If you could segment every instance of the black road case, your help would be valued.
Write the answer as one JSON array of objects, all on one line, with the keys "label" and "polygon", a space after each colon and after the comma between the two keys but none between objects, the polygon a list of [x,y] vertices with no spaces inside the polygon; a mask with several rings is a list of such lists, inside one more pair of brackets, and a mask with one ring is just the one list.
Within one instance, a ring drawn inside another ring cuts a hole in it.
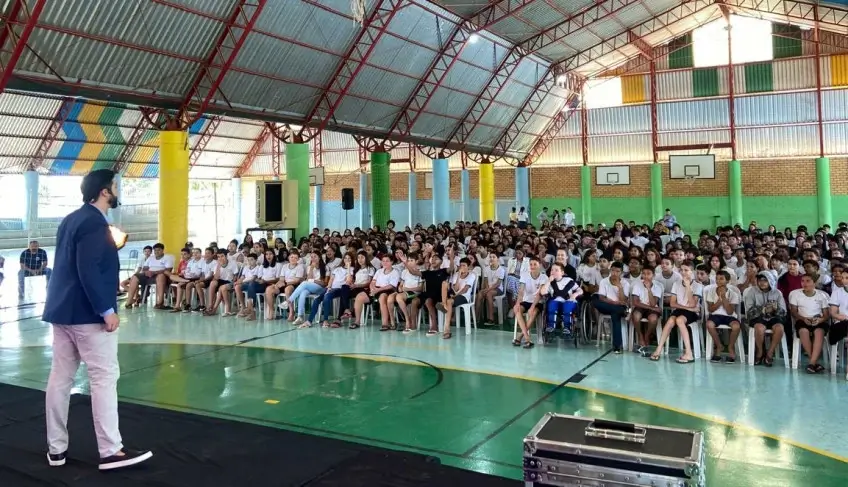
[{"label": "black road case", "polygon": [[704,434],[699,431],[608,421],[589,418],[547,413],[524,439],[524,478],[526,487],[537,486],[628,486],[705,487],[705,463]]}]

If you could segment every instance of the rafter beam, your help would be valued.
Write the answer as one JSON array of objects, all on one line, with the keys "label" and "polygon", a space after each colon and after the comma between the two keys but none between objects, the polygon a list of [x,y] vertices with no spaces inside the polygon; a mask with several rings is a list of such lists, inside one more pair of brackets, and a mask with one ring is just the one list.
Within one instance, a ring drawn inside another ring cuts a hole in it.
[{"label": "rafter beam", "polygon": [[147,130],[153,128],[156,123],[156,119],[162,117],[162,111],[145,107],[138,107],[141,114],[138,122],[126,142],[121,152],[116,159],[111,169],[119,174],[123,173],[130,162],[130,159],[141,142],[142,137]]},{"label": "rafter beam", "polygon": [[31,9],[25,0],[13,0],[13,4],[9,7],[8,16],[3,21],[3,28],[0,32],[0,94],[4,91],[13,73],[16,64],[25,50],[28,39],[34,29],[46,3],[46,0],[36,0]]},{"label": "rafter beam", "polygon": [[389,24],[406,0],[379,0],[378,4],[365,20],[363,27],[354,41],[340,62],[327,85],[320,95],[317,102],[312,108],[303,123],[304,131],[308,125],[320,132],[327,126],[368,60],[382,36],[388,31]]},{"label": "rafter beam", "polygon": [[651,60],[653,59],[653,51],[652,47],[639,36],[629,29],[628,34],[631,44],[638,49],[640,55],[646,59]]},{"label": "rafter beam", "polygon": [[41,141],[28,165],[28,171],[34,171],[40,169],[43,165],[45,159],[76,102],[76,99],[69,97],[65,97],[50,124],[47,131]]},{"label": "rafter beam", "polygon": [[204,129],[200,135],[195,145],[192,149],[190,155],[190,167],[193,167],[197,162],[206,146],[213,136],[223,118],[219,116],[212,116]]},{"label": "rafter beam", "polygon": [[521,42],[519,46],[528,52],[532,53],[557,43],[562,42],[564,38],[579,31],[592,23],[612,16],[633,4],[639,3],[644,0],[598,0],[566,18],[561,22]]},{"label": "rafter beam", "polygon": [[631,35],[643,37],[673,24],[681,20],[698,14],[708,9],[715,8],[714,0],[690,0],[675,6],[640,24],[635,27],[603,40],[599,43],[585,50],[580,52],[558,64],[559,69],[566,72],[577,69],[599,58],[631,44]]},{"label": "rafter beam", "polygon": [[224,94],[220,92],[220,87],[225,77],[253,28],[267,0],[238,0],[222,31],[205,62],[200,66],[199,71],[185,97],[178,118],[182,129],[186,128],[199,119],[217,99],[221,99],[229,104]]},{"label": "rafter beam", "polygon": [[455,126],[450,135],[446,140],[445,147],[455,144],[461,150],[465,149],[475,128],[486,114],[513,74],[525,55],[524,51],[516,47],[509,50],[484,86],[483,90],[476,98],[462,118],[460,123]]},{"label": "rafter beam", "polygon": [[248,152],[240,165],[235,172],[234,177],[241,177],[249,171],[256,158],[260,153],[263,148],[270,137],[271,138],[272,131],[268,124],[265,124]]},{"label": "rafter beam", "polygon": [[469,37],[475,32],[486,29],[500,21],[515,14],[534,0],[503,0],[499,2],[492,3],[469,19],[455,26],[449,36],[447,41],[436,56],[391,125],[387,133],[387,138],[397,138],[401,139],[410,137],[412,129],[420,116],[428,106],[434,93],[443,85],[449,71],[459,59],[462,52],[468,44]]}]

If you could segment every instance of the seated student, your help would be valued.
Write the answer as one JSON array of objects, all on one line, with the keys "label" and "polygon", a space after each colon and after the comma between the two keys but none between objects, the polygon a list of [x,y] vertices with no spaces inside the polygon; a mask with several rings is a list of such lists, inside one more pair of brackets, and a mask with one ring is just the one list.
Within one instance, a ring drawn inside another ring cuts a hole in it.
[{"label": "seated student", "polygon": [[267,316],[272,316],[275,314],[274,307],[276,296],[282,292],[283,296],[282,310],[289,310],[288,306],[289,300],[296,287],[304,280],[306,273],[306,266],[302,265],[299,251],[293,250],[288,256],[288,261],[285,263],[281,263],[279,278],[274,284],[266,287],[265,291],[266,313],[270,312]]},{"label": "seated student", "polygon": [[441,302],[441,296],[443,285],[449,277],[447,269],[442,268],[442,260],[438,253],[434,252],[430,254],[429,263],[429,268],[422,270],[415,268],[408,267],[411,274],[415,275],[416,273],[421,276],[424,281],[424,290],[418,298],[412,300],[413,313],[417,313],[422,303],[427,310],[429,318],[429,328],[427,332],[427,336],[435,336],[438,332],[438,322],[436,312],[436,305]]},{"label": "seated student", "polygon": [[238,262],[234,259],[229,259],[227,250],[219,249],[217,253],[218,266],[216,267],[214,278],[209,287],[210,299],[214,303],[204,313],[205,316],[213,316],[217,314],[217,311],[222,302],[224,306],[223,316],[227,317],[237,314],[231,312],[230,298],[229,293],[239,273],[239,267]]},{"label": "seated student", "polygon": [[[200,265],[201,274],[199,278],[194,281],[194,286],[198,299],[198,306],[192,311],[202,313],[206,310],[207,297],[206,290],[211,284],[216,270],[218,266],[218,262],[216,258],[216,250],[212,247],[207,247],[204,251],[204,255]],[[214,296],[210,296],[209,299],[214,299]]]},{"label": "seated student", "polygon": [[741,296],[737,288],[730,284],[731,275],[726,269],[719,269],[715,274],[716,283],[705,287],[703,293],[707,308],[708,316],[706,322],[706,329],[713,339],[714,349],[710,361],[714,363],[721,362],[721,357],[723,345],[718,330],[717,326],[731,326],[731,331],[728,346],[728,355],[724,362],[731,364],[736,362],[735,347],[741,328],[739,317],[736,312],[736,306],[741,303]]},{"label": "seated student", "polygon": [[831,284],[831,278],[827,274],[823,272],[817,260],[808,259],[803,261],[803,267],[805,274],[810,275],[813,279],[817,289],[827,292],[827,288],[829,288]]},{"label": "seated student", "polygon": [[[246,283],[244,287],[247,294],[245,318],[247,322],[256,320],[255,305],[258,293],[264,293],[267,287],[276,283],[279,278],[281,270],[281,266],[276,263],[276,253],[272,250],[268,250],[259,266],[260,270],[255,278]],[[268,315],[267,319],[273,318],[273,315]],[[257,255],[257,263],[260,262]]]},{"label": "seated student", "polygon": [[234,284],[234,290],[239,310],[237,314],[238,317],[246,317],[248,313],[244,296],[244,292],[251,281],[261,277],[261,271],[262,267],[257,264],[257,256],[250,251],[246,257],[247,261],[246,265],[242,268],[241,274]]},{"label": "seated student", "polygon": [[411,252],[406,260],[402,260],[403,252],[399,250],[398,255],[399,260],[404,266],[401,272],[400,281],[397,292],[389,297],[389,311],[391,324],[390,328],[394,329],[398,327],[395,323],[394,303],[396,303],[401,316],[405,323],[404,333],[409,333],[416,330],[417,320],[417,309],[413,309],[411,313],[407,313],[407,302],[411,302],[416,299],[420,295],[424,288],[424,282],[420,275],[416,275],[412,273],[411,269],[417,269],[419,256],[416,252]]},{"label": "seated student", "polygon": [[[191,270],[191,265],[194,260],[191,255],[192,251],[186,247],[181,250],[181,259],[175,270],[177,272],[170,274],[169,279],[173,287],[176,287],[177,292],[172,313],[177,313],[182,311],[189,306],[183,306],[184,292],[186,284],[190,280],[188,276]],[[198,263],[199,262],[200,252],[196,251]]]},{"label": "seated student", "polygon": [[[143,248],[142,253],[139,257],[135,270],[132,275],[137,275],[142,273],[142,270],[147,260],[153,252],[153,247],[148,245]],[[127,290],[131,281],[131,277],[124,280],[120,283],[121,290]]]},{"label": "seated student", "polygon": [[565,266],[560,263],[554,263],[551,267],[549,280],[540,291],[540,295],[549,295],[546,306],[547,310],[546,330],[549,334],[555,330],[558,314],[561,318],[563,327],[563,336],[572,337],[572,317],[577,308],[577,299],[583,292],[579,285],[571,278],[565,274]]},{"label": "seated student", "polygon": [[[496,253],[490,252],[487,258],[487,264],[482,269],[482,288],[478,294],[475,311],[479,320],[486,326],[494,326],[494,298],[504,293],[504,280],[506,276],[506,269],[502,266]],[[487,306],[489,321],[483,321],[483,306]]]},{"label": "seated student", "polygon": [[700,264],[696,266],[696,281],[704,287],[708,286],[712,284],[709,273],[709,267],[705,264]]},{"label": "seated student", "polygon": [[[755,286],[749,286],[743,293],[743,300],[749,325],[754,329],[756,350],[754,364],[759,365],[765,364],[768,368],[773,365],[773,358],[777,347],[780,343],[784,333],[787,311],[785,300],[781,292],[777,289],[775,280],[772,273],[764,271],[757,274]],[[764,352],[764,343],[765,333],[767,329],[772,331],[772,338],[768,351]],[[753,266],[753,262],[748,262],[748,266]],[[784,360],[789,360],[789,357],[784,357]]]},{"label": "seated student", "polygon": [[[645,348],[649,346],[651,333],[655,332],[662,310],[664,287],[654,279],[654,269],[647,265],[642,271],[642,278],[631,285],[631,304],[632,308],[630,319],[638,340],[638,348],[633,344],[636,352],[643,353]],[[642,318],[648,321],[642,324]]]},{"label": "seated student", "polygon": [[[468,258],[461,258],[458,270],[452,275],[450,281],[442,285],[442,300],[436,307],[445,314],[444,322],[443,339],[450,339],[452,336],[450,329],[453,311],[456,307],[470,303],[472,299],[472,295],[476,284],[477,276],[471,272],[469,268],[470,262]],[[467,322],[465,326],[471,326]]]},{"label": "seated student", "polygon": [[[541,265],[537,257],[530,257],[529,262],[529,272],[523,274],[519,285],[517,298],[513,310],[515,317],[516,323],[521,330],[522,336],[512,342],[514,346],[522,346],[522,338],[524,341],[523,348],[531,348],[535,345],[530,337],[529,328],[529,324],[533,323],[537,316],[538,312],[542,310],[543,304],[541,291],[544,284],[548,282],[548,278],[541,270]],[[524,314],[527,313],[526,320]]]},{"label": "seated student", "polygon": [[381,260],[381,269],[376,272],[371,282],[369,292],[357,295],[354,304],[355,321],[350,328],[358,328],[361,324],[362,311],[364,306],[376,300],[380,307],[381,317],[381,327],[380,331],[386,331],[390,329],[389,322],[389,316],[388,297],[396,291],[400,279],[400,275],[393,267],[393,258],[389,255],[384,255]]},{"label": "seated student", "polygon": [[[624,277],[629,283],[631,290],[635,283],[641,281],[642,277],[642,260],[637,257],[631,257],[628,261],[627,270],[625,273]],[[653,277],[653,271],[652,274]]]},{"label": "seated student", "polygon": [[134,305],[138,305],[141,297],[141,289],[152,284],[156,283],[156,304],[155,309],[164,309],[164,294],[168,285],[170,273],[174,266],[174,260],[173,256],[164,254],[164,244],[158,243],[153,246],[153,255],[150,256],[145,263],[142,274],[138,275],[132,277],[129,285],[126,308],[130,308]]},{"label": "seated student", "polygon": [[848,336],[848,290],[845,289],[848,287],[848,276],[845,265],[838,261],[831,260],[832,264],[831,266],[832,284],[832,293],[829,301],[830,307],[830,311],[833,323],[828,333],[829,345],[835,345]]},{"label": "seated student", "polygon": [[[321,256],[316,250],[309,254],[310,262],[307,268],[304,281],[299,284],[288,300],[289,310],[288,321],[292,322],[294,318],[293,325],[303,328],[310,328],[315,315],[310,313],[310,319],[305,319],[307,314],[306,301],[310,295],[322,295],[326,292],[327,280],[327,273],[326,266]],[[297,312],[297,318],[294,320],[295,312]]]},{"label": "seated student", "polygon": [[650,356],[650,360],[659,361],[665,343],[668,339],[673,328],[677,328],[684,345],[684,354],[677,359],[677,363],[686,364],[694,362],[690,335],[687,327],[698,321],[701,309],[699,300],[703,293],[703,286],[693,279],[693,263],[685,260],[680,267],[681,280],[674,284],[670,301],[670,307],[674,310],[664,326],[660,340],[654,353]]},{"label": "seated student", "polygon": [[28,246],[20,255],[20,269],[18,273],[18,289],[19,299],[24,297],[24,285],[26,277],[44,275],[48,284],[51,276],[51,269],[47,267],[48,263],[48,259],[46,251],[40,248],[37,240],[31,240]]},{"label": "seated student", "polygon": [[620,262],[611,262],[609,277],[603,279],[599,286],[599,291],[593,301],[594,307],[599,313],[609,315],[611,319],[611,323],[613,342],[613,352],[616,354],[622,354],[623,340],[621,325],[621,320],[627,315],[627,297],[630,293],[630,287],[628,282],[623,277],[623,264]]},{"label": "seated student", "polygon": [[340,301],[340,313],[346,312],[348,302],[350,298],[350,287],[353,283],[354,267],[354,258],[353,254],[344,254],[341,265],[336,266],[329,275],[329,285],[326,292],[313,300],[310,313],[310,317],[308,321],[312,322],[317,314],[318,308],[322,306],[322,328],[340,328],[341,325],[339,319],[335,320],[331,323],[328,319],[333,308],[333,301],[338,297]]},{"label": "seated student", "polygon": [[805,353],[809,358],[809,363],[805,371],[811,374],[820,373],[826,369],[818,363],[821,353],[825,335],[829,327],[828,322],[830,317],[829,298],[823,291],[816,289],[815,277],[805,274],[801,280],[802,288],[790,292],[788,300],[797,335]]}]

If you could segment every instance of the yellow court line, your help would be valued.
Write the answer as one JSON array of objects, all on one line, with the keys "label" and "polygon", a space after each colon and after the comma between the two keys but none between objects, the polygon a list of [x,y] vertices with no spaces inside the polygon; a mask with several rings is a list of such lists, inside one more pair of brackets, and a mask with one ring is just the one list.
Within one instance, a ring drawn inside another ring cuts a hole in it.
[{"label": "yellow court line", "polygon": [[[658,408],[745,431],[751,434],[774,440],[789,445],[844,463],[848,463],[848,457],[843,456],[801,443],[785,437],[765,432],[743,424],[725,420],[721,418],[685,410],[669,405],[631,396],[593,388],[577,384],[566,384],[568,388],[594,393]],[[270,345],[266,346],[260,346],[250,343],[235,346],[268,349],[292,352],[298,352],[316,355],[334,356],[388,363],[426,367],[425,364],[409,359],[382,356],[362,355],[354,353],[343,354]],[[439,369],[470,373],[482,374],[554,385],[561,383],[548,379],[484,370],[439,365]],[[154,341],[152,342],[120,342],[119,345],[186,345],[220,347],[229,347],[229,344],[206,342],[184,342],[180,341],[162,342]],[[26,345],[21,348],[32,348],[45,347],[45,345]],[[10,347],[0,347],[1,350]]]}]

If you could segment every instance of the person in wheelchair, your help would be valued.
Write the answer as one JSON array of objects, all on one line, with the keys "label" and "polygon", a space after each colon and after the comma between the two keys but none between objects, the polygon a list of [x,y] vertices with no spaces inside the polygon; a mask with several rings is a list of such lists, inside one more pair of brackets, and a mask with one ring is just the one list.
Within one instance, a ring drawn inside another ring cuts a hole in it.
[{"label": "person in wheelchair", "polygon": [[572,337],[572,318],[578,306],[577,299],[583,292],[579,285],[573,279],[566,275],[565,265],[555,262],[551,267],[549,281],[542,287],[541,294],[549,296],[546,306],[547,311],[546,332],[551,334],[555,329],[558,316],[562,318],[563,336],[567,338]]}]

